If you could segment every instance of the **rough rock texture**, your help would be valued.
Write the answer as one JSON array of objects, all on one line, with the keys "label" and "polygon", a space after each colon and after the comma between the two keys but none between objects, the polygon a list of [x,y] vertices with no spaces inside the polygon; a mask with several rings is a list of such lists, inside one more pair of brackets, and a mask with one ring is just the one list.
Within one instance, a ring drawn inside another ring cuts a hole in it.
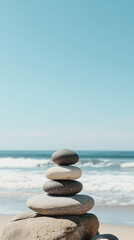
[{"label": "rough rock texture", "polygon": [[72,180],[80,178],[82,174],[82,172],[80,168],[72,166],[56,166],[54,167],[53,167],[47,170],[46,172],[46,176],[48,179],[55,180]]},{"label": "rough rock texture", "polygon": [[73,180],[54,180],[46,182],[43,186],[43,190],[48,193],[54,195],[74,195],[78,193],[82,190],[83,186],[80,182]]},{"label": "rough rock texture", "polygon": [[1,237],[1,240],[91,240],[91,238],[95,235],[98,230],[99,226],[99,224],[98,220],[96,216],[92,214],[86,214],[79,216],[68,216],[53,218],[55,217],[47,217],[32,213],[22,213],[11,220],[11,221],[4,230]]},{"label": "rough rock texture", "polygon": [[52,154],[52,159],[54,163],[61,165],[69,165],[77,163],[79,159],[79,157],[74,151],[66,149],[61,149],[57,151]]},{"label": "rough rock texture", "polygon": [[85,195],[77,194],[79,195],[69,196],[60,196],[48,195],[45,193],[44,193],[32,197],[28,199],[27,204],[28,207],[34,211],[40,214],[48,216],[54,216],[73,215],[80,215],[85,213],[89,211],[94,205],[94,200],[92,197]]}]

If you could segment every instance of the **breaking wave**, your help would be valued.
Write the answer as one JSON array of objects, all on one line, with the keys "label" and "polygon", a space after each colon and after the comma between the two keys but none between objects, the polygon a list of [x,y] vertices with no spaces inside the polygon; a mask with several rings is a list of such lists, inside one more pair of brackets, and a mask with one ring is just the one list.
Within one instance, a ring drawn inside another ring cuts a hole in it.
[{"label": "breaking wave", "polygon": [[[34,168],[38,167],[49,166],[53,164],[53,163],[50,158],[44,159],[24,158],[22,157],[18,158],[7,157],[3,158],[0,158],[0,169],[3,168]],[[134,168],[134,162],[123,162],[115,160],[116,161],[114,161],[110,159],[83,159],[81,158],[79,162],[78,164],[77,162],[77,166],[81,167],[100,168],[111,168],[115,167],[120,168]]]},{"label": "breaking wave", "polygon": [[[94,197],[97,204],[104,205],[102,204],[113,205],[134,205],[134,160],[134,153],[130,152],[120,153],[116,153],[116,155],[110,152],[104,152],[102,153],[85,151],[85,152],[80,153],[80,161],[75,165],[82,169],[83,174],[80,180],[83,184],[83,192]],[[46,152],[33,152],[10,152],[1,153],[0,158],[0,196],[19,196],[23,197],[31,194],[34,192],[38,193],[42,191],[42,187],[45,181],[47,181],[45,176],[45,172],[53,163],[50,158],[52,153]]]},{"label": "breaking wave", "polygon": [[125,162],[127,163],[123,163],[119,166],[121,166],[121,168],[129,168],[127,169],[133,168],[134,170],[134,162]]},{"label": "breaking wave", "polygon": [[8,157],[6,158],[0,158],[0,168],[30,168],[39,167],[46,166],[50,163],[50,159],[40,159],[26,158],[20,157],[22,158],[14,158]]}]

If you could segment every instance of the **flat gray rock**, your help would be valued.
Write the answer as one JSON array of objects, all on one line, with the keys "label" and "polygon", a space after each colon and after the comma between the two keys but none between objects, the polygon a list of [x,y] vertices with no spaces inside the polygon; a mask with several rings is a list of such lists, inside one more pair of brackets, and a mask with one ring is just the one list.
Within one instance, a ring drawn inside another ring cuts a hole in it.
[{"label": "flat gray rock", "polygon": [[59,165],[61,166],[57,166],[49,168],[46,172],[46,174],[45,174],[48,179],[55,180],[71,180],[80,178],[82,174],[82,172],[80,168],[72,166],[65,166]]},{"label": "flat gray rock", "polygon": [[91,240],[91,238],[95,235],[98,230],[99,226],[99,224],[98,220],[96,216],[92,214],[85,214],[80,216],[76,216],[54,217],[50,217],[42,216],[38,214],[30,213],[23,213],[13,218],[4,230],[1,236],[1,240],[83,240]]},{"label": "flat gray rock", "polygon": [[53,195],[62,195],[60,196],[67,195],[74,195],[78,193],[82,190],[83,186],[80,182],[73,180],[51,180],[53,181],[49,181],[44,184],[43,189],[46,192]]},{"label": "flat gray rock", "polygon": [[61,149],[53,153],[51,159],[52,157],[53,162],[60,165],[71,165],[77,163],[79,161],[79,157],[78,154],[71,150],[65,149]]},{"label": "flat gray rock", "polygon": [[48,195],[44,193],[32,197],[28,199],[27,204],[28,207],[34,211],[40,214],[48,216],[55,216],[74,215],[80,215],[85,213],[92,209],[94,205],[94,200],[92,197],[85,195],[77,194],[79,195],[69,196],[60,196]]}]

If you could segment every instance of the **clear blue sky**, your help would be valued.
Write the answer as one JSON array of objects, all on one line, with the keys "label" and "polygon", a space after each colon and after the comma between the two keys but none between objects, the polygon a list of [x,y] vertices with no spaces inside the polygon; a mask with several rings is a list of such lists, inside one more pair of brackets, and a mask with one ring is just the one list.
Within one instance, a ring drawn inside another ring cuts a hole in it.
[{"label": "clear blue sky", "polygon": [[114,0],[110,1],[106,0],[52,0],[25,0],[21,1],[15,0],[4,0],[0,2],[0,149],[56,149],[64,147],[74,149],[105,150],[134,150],[134,0]]}]

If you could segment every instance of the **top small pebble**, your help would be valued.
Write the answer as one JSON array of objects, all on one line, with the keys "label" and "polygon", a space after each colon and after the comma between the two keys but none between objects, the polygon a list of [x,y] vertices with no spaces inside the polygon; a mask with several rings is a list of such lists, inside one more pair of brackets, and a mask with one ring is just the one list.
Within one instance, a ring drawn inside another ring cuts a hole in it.
[{"label": "top small pebble", "polygon": [[54,163],[60,165],[71,165],[77,163],[79,161],[79,157],[74,151],[66,149],[61,149],[57,151],[52,154],[52,157],[51,157]]}]

